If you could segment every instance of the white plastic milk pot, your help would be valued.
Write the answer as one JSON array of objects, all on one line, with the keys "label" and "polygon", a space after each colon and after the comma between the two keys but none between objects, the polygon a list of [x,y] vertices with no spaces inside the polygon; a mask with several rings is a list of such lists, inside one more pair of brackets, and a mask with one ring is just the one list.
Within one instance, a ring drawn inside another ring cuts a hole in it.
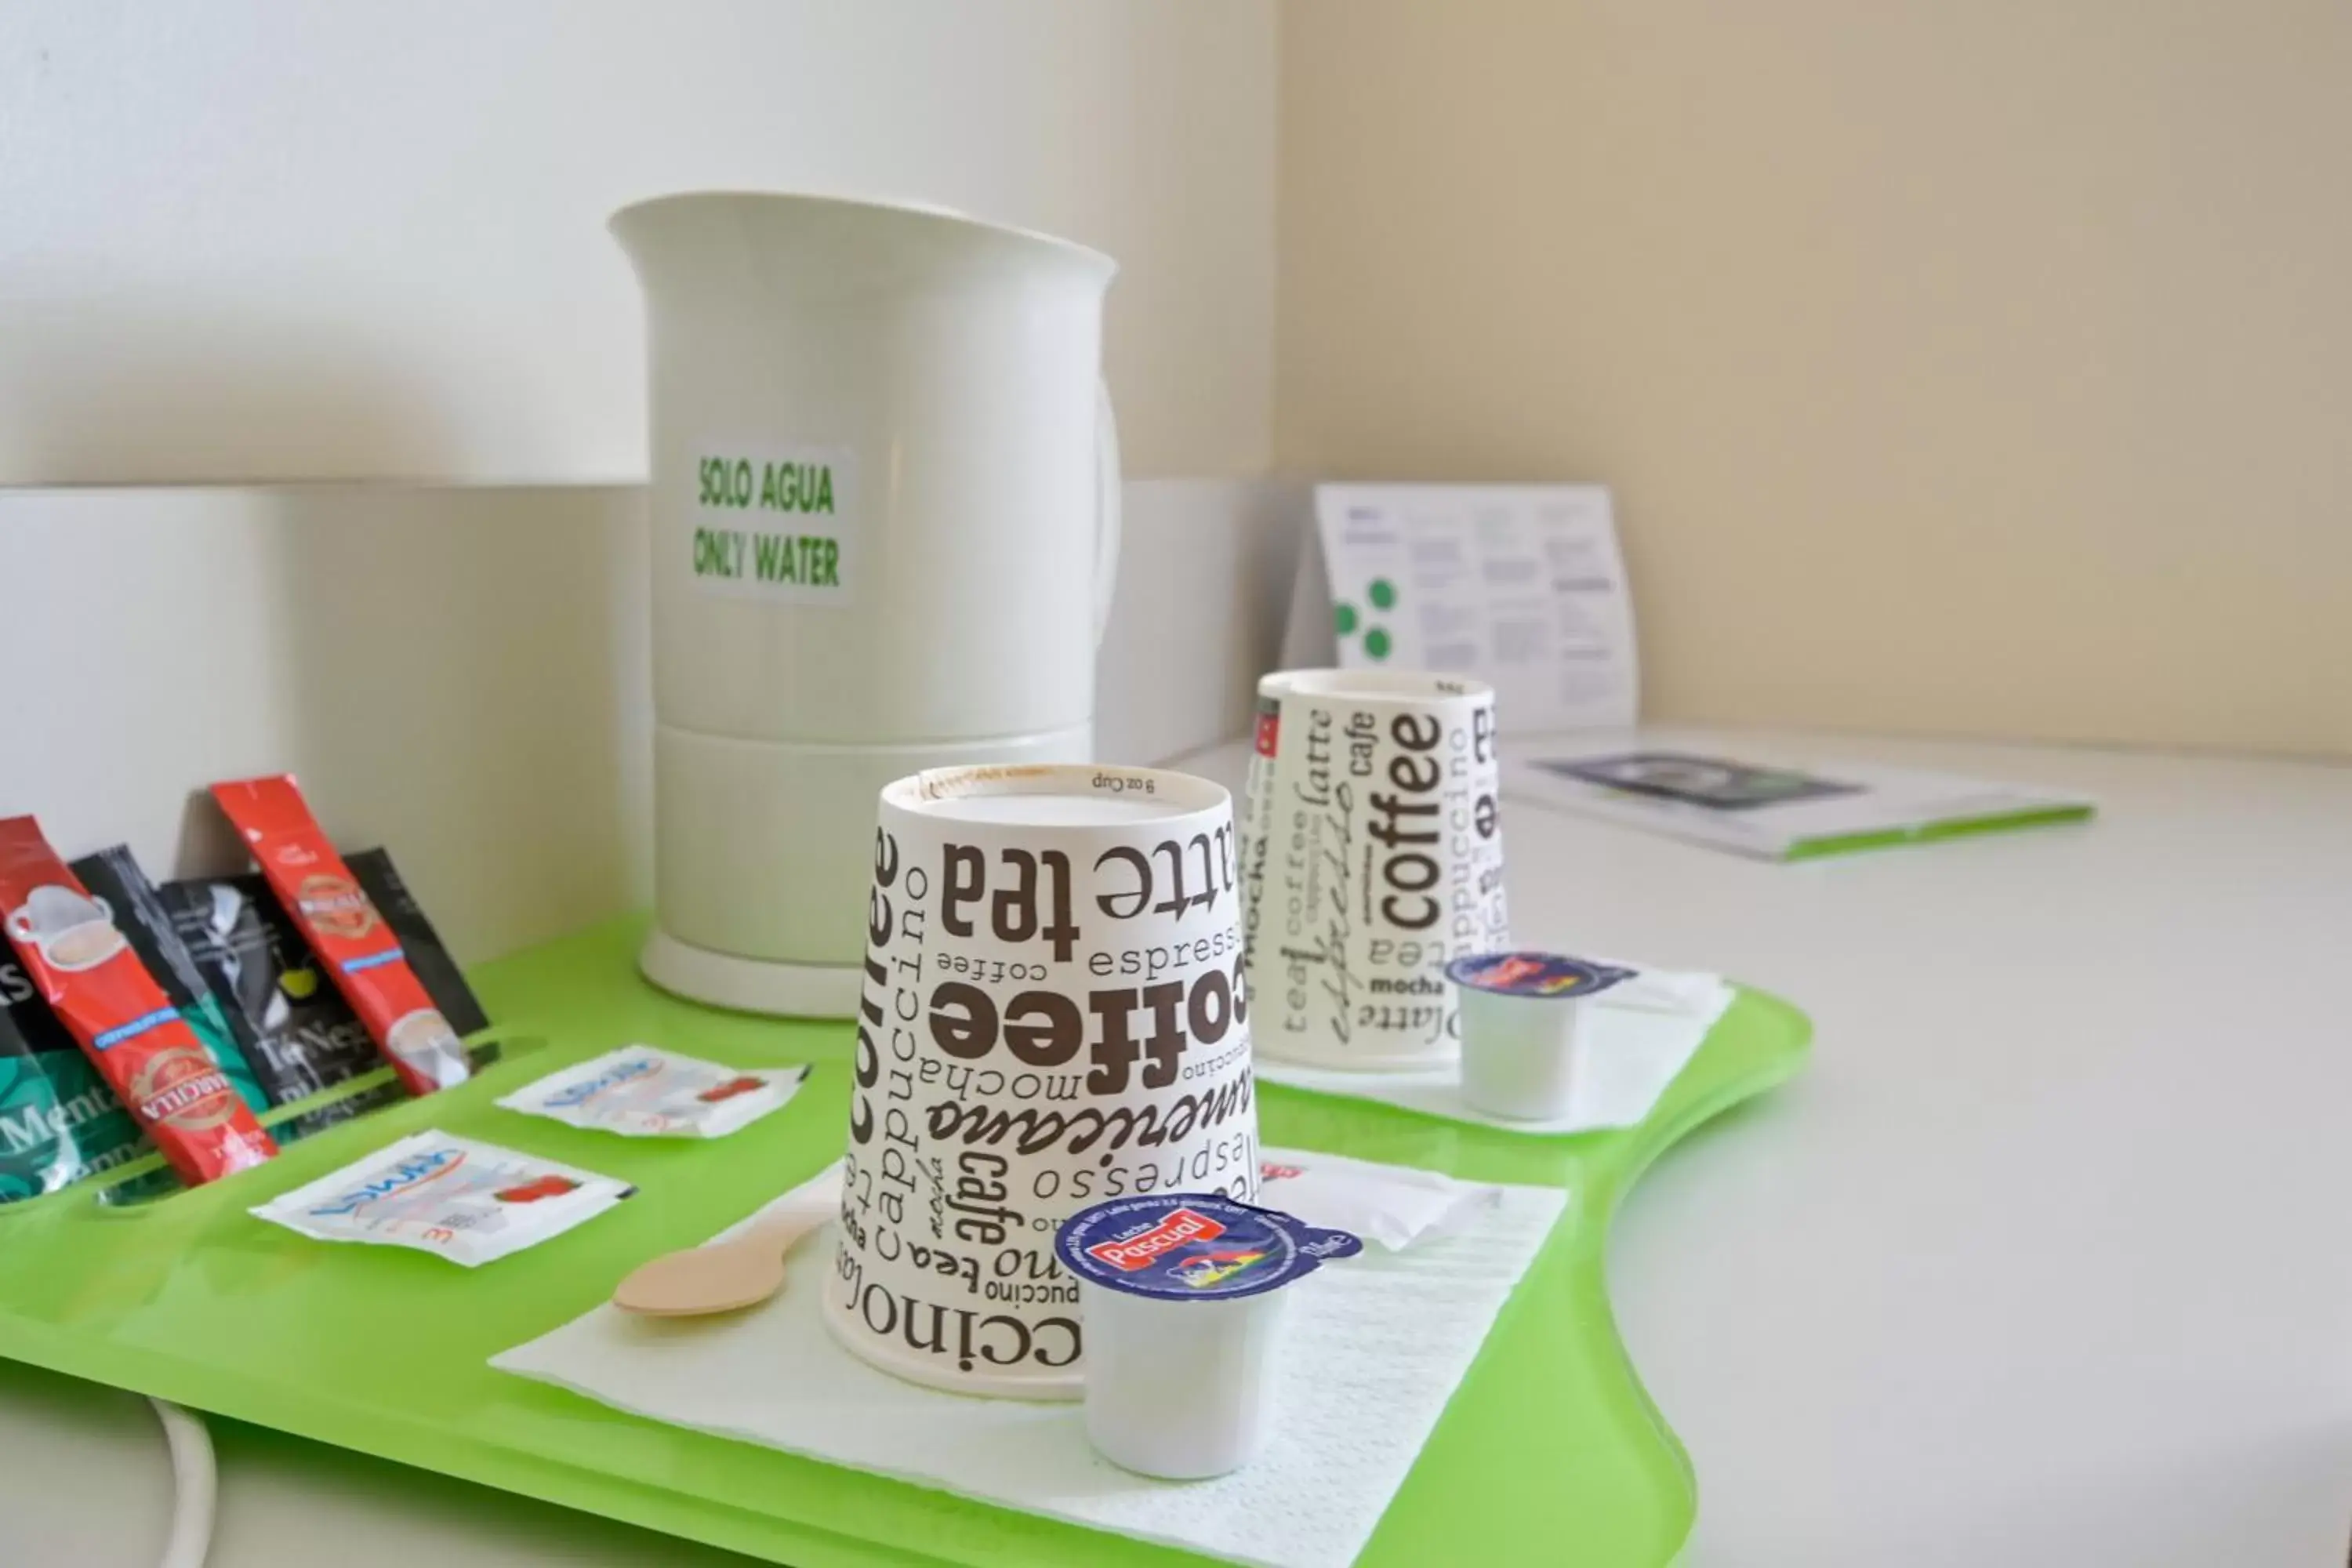
[{"label": "white plastic milk pot", "polygon": [[1099,383],[1101,307],[1115,263],[1083,246],[935,210],[812,196],[716,193],[665,196],[621,209],[610,226],[634,264],[647,301],[657,921],[640,962],[656,984],[698,999],[761,1011],[846,1017],[858,1003],[876,796],[888,781],[939,766],[1090,761],[1095,648],[1110,601],[1118,551],[1119,478],[1115,426]]}]

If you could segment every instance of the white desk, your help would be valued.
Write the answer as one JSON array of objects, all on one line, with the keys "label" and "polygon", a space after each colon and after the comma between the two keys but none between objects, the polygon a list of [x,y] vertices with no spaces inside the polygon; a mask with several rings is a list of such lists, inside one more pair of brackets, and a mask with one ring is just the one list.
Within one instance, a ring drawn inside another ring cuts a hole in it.
[{"label": "white desk", "polygon": [[[1816,1058],[1800,1079],[1690,1140],[1645,1177],[1618,1223],[1612,1289],[1633,1358],[1701,1475],[1700,1565],[2334,1565],[2352,1528],[2352,1028],[2328,987],[2352,973],[2352,767],[2057,750],[1832,740],[1804,750],[2085,788],[2104,802],[2099,823],[1788,867],[1768,866],[1519,806],[1506,816],[1517,936],[1727,972],[1791,998],[1817,1021]],[[647,1563],[708,1568],[740,1560],[284,1439],[233,1430],[223,1442],[224,1519],[213,1568],[604,1568]],[[124,1397],[0,1366],[0,1560],[44,1567],[144,1565],[161,1542],[165,1464],[144,1407]],[[1196,765],[1237,782],[1237,747]]]}]

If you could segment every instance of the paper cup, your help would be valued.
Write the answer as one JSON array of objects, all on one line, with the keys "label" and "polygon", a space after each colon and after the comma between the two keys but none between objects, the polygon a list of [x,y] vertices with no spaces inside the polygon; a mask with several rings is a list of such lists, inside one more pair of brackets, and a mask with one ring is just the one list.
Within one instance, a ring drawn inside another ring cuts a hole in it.
[{"label": "paper cup", "polygon": [[1506,952],[1465,956],[1448,964],[1446,975],[1459,989],[1463,1027],[1460,1088],[1464,1101],[1475,1109],[1505,1120],[1546,1121],[1567,1115],[1594,1012],[1591,1000],[1634,973],[1630,970],[1548,953]]},{"label": "paper cup", "polygon": [[1262,680],[1243,836],[1244,927],[1259,1050],[1267,1057],[1327,1068],[1400,1070],[1445,1065],[1455,1059],[1460,1030],[1454,995],[1442,973],[1449,959],[1507,943],[1493,690],[1482,682],[1433,673],[1322,670],[1277,673]]},{"label": "paper cup", "polygon": [[1084,1372],[1076,1285],[1055,1260],[1055,1231],[1071,1213],[1105,1198],[1183,1189],[1252,1197],[1259,1179],[1248,999],[1243,979],[1231,798],[1219,785],[1178,773],[1125,768],[1036,766],[946,770],[899,780],[881,791],[868,910],[869,943],[858,1026],[841,1236],[824,1316],[841,1343],[874,1365],[915,1382],[961,1392],[1031,1398],[1076,1398]]}]

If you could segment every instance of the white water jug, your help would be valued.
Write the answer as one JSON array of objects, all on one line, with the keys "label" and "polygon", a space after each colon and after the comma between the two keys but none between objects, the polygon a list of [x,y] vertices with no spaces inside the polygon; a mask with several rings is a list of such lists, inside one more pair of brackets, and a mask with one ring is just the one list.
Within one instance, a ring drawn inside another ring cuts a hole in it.
[{"label": "white water jug", "polygon": [[649,352],[656,921],[640,963],[655,984],[693,998],[758,1011],[846,1017],[857,1005],[877,792],[888,781],[938,766],[1090,760],[1096,645],[1109,605],[1118,552],[1119,477],[1115,427],[1098,381],[1102,302],[1116,265],[1085,247],[938,210],[812,196],[714,193],[666,196],[623,208],[611,221],[646,292]]}]

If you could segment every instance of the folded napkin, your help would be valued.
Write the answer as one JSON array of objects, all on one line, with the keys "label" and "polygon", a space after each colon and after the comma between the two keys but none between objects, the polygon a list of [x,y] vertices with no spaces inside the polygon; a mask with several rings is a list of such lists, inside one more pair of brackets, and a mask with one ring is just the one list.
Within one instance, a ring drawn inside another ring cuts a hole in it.
[{"label": "folded napkin", "polygon": [[[819,1320],[818,1304],[834,1250],[832,1226],[794,1250],[783,1296],[745,1314],[713,1320],[645,1321],[604,1306],[490,1363],[638,1415],[1260,1568],[1345,1568],[1363,1547],[1475,1355],[1496,1315],[1536,1256],[1566,1202],[1559,1190],[1505,1185],[1436,1238],[1329,1265],[1298,1285],[1276,1376],[1277,1434],[1259,1461],[1226,1478],[1187,1483],[1156,1481],[1118,1469],[1090,1450],[1078,1405],[982,1399],[915,1386],[869,1367],[837,1346]],[[805,1206],[838,1178],[838,1167],[767,1207]],[[1267,1162],[1312,1164],[1330,1156],[1267,1149]]]},{"label": "folded napkin", "polygon": [[1457,1066],[1404,1071],[1363,1071],[1301,1066],[1258,1056],[1252,1066],[1256,1079],[1329,1095],[1381,1101],[1431,1115],[1531,1134],[1556,1135],[1635,1125],[1643,1120],[1733,1001],[1735,989],[1714,974],[1643,970],[1584,1004],[1595,1016],[1571,1069],[1571,1100],[1567,1114],[1547,1121],[1517,1121],[1491,1116],[1463,1102]]}]

